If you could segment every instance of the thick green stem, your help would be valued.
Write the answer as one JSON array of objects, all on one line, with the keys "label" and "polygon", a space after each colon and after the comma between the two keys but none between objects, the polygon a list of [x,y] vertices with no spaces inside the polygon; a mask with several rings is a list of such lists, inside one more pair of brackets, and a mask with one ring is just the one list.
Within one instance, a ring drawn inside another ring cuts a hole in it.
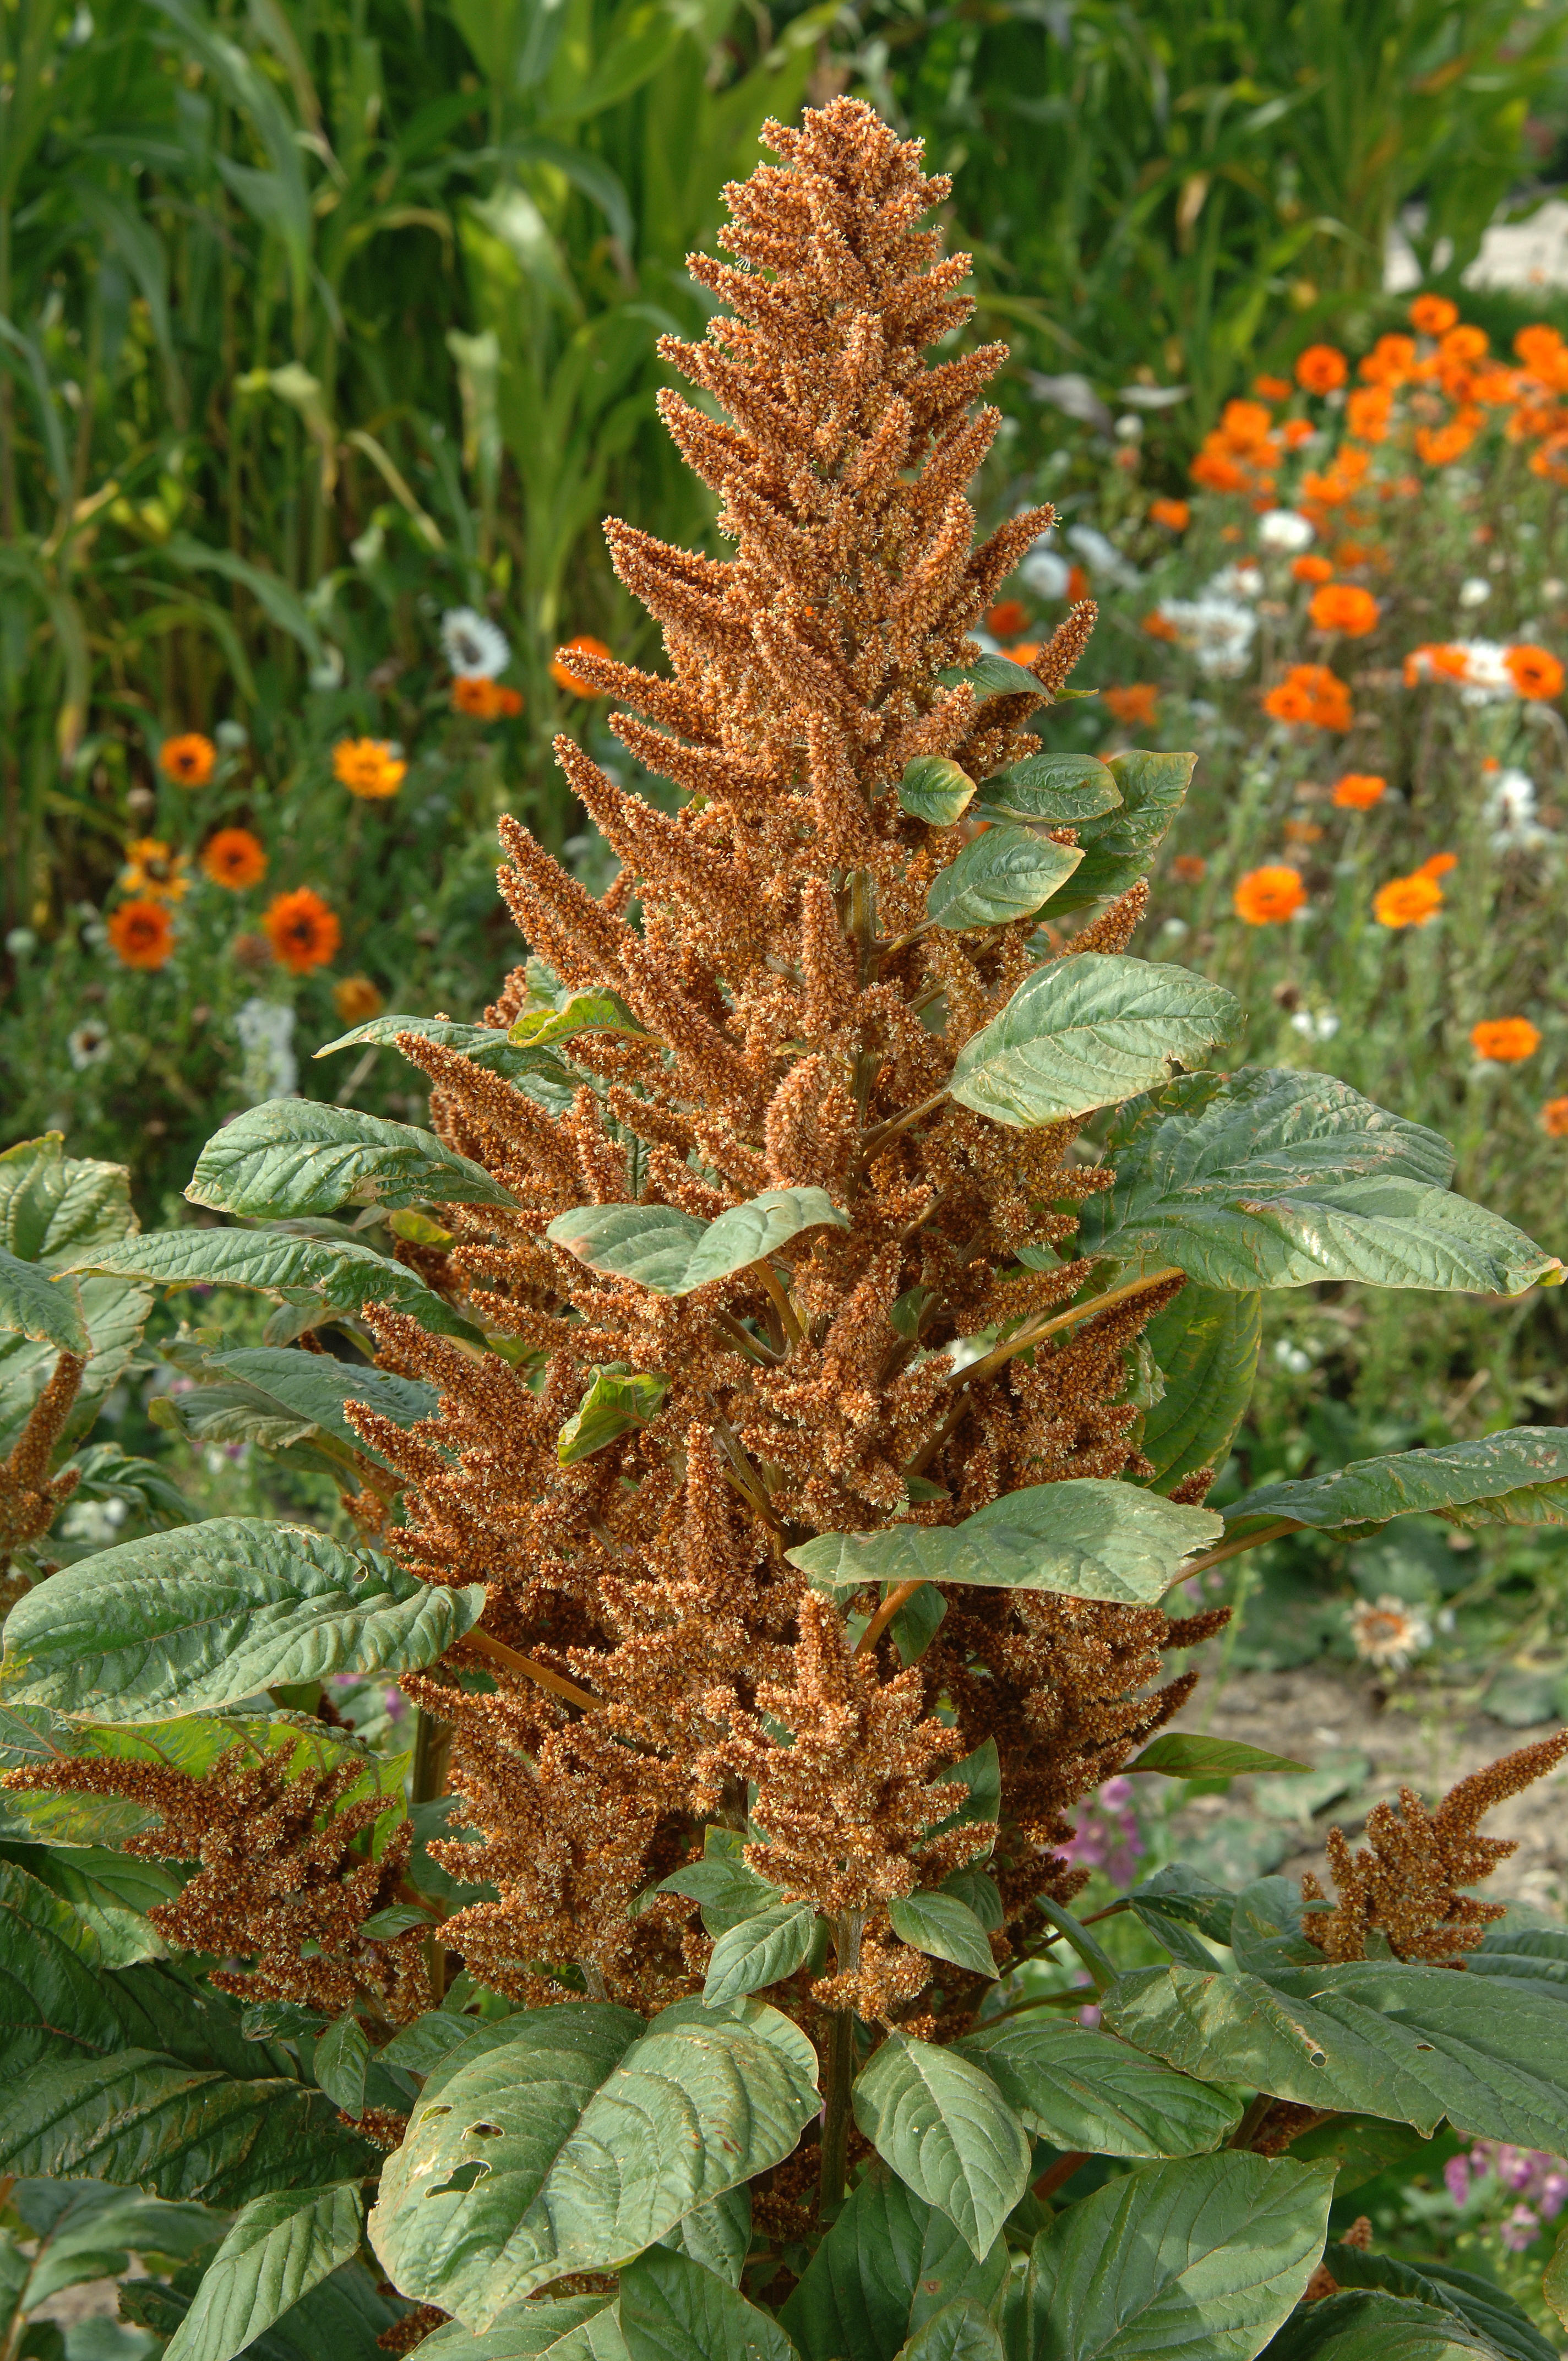
[{"label": "thick green stem", "polygon": [[411,1800],[416,1804],[433,1800],[445,1792],[453,1731],[452,1725],[421,1708],[417,1712],[413,1763],[411,1776]]},{"label": "thick green stem", "polygon": [[[856,2049],[854,2015],[850,2010],[834,2011],[829,2019],[824,2081],[819,2184],[823,2217],[829,2220],[844,2202],[847,2184],[848,2142]],[[864,1914],[850,1911],[834,1920],[837,1971],[840,1975],[853,1972],[858,1966]]]}]

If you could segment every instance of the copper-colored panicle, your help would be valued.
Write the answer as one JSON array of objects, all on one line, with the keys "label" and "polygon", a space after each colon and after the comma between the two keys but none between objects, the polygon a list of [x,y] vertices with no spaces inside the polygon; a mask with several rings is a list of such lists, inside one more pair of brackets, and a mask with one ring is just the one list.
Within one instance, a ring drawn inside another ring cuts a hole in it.
[{"label": "copper-colored panicle", "polygon": [[51,1480],[48,1465],[74,1404],[85,1360],[62,1350],[47,1384],[38,1397],[8,1456],[0,1465],[0,1577],[4,1577],[13,1551],[41,1538],[80,1480],[80,1468],[67,1468]]}]

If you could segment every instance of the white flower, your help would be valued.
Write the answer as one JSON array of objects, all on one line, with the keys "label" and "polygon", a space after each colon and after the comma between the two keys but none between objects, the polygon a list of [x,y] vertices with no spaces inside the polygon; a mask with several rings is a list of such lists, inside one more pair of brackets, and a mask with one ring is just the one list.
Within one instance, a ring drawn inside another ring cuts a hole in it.
[{"label": "white flower", "polygon": [[1142,577],[1110,540],[1097,529],[1086,524],[1075,524],[1067,529],[1065,538],[1084,560],[1088,567],[1115,587],[1135,588]]},{"label": "white flower", "polygon": [[1463,581],[1457,594],[1458,604],[1464,609],[1477,608],[1485,603],[1491,595],[1492,584],[1484,577],[1473,577]]},{"label": "white flower", "polygon": [[110,1054],[111,1038],[108,1029],[102,1022],[89,1019],[78,1026],[67,1038],[68,1055],[74,1069],[82,1072],[105,1059]]},{"label": "white flower", "polygon": [[1458,640],[1453,643],[1463,652],[1467,662],[1460,700],[1468,706],[1478,706],[1518,697],[1518,690],[1505,662],[1506,651],[1505,643],[1478,640]]},{"label": "white flower", "polygon": [[1307,1373],[1313,1366],[1312,1355],[1285,1336],[1277,1340],[1274,1348],[1274,1357],[1277,1365],[1291,1374],[1299,1375]]},{"label": "white flower", "polygon": [[1068,562],[1058,554],[1036,544],[1019,567],[1020,578],[1036,596],[1045,601],[1064,598],[1069,589],[1071,570]]},{"label": "white flower", "polygon": [[1137,442],[1144,433],[1144,422],[1135,412],[1126,412],[1115,420],[1114,431],[1118,438],[1125,442]]},{"label": "white flower", "polygon": [[1551,841],[1552,833],[1537,820],[1537,792],[1533,781],[1521,770],[1512,768],[1500,772],[1492,784],[1484,810],[1494,829],[1490,840],[1494,851],[1540,850]]},{"label": "white flower", "polygon": [[1243,560],[1228,565],[1210,578],[1201,596],[1226,599],[1257,598],[1266,585],[1262,570],[1250,561]]},{"label": "white flower", "polygon": [[1325,1041],[1332,1038],[1340,1028],[1341,1018],[1335,1012],[1327,1009],[1316,1011],[1302,1009],[1292,1015],[1290,1023],[1293,1029],[1308,1040]]},{"label": "white flower", "polygon": [[1280,509],[1265,512],[1258,521],[1258,539],[1260,547],[1266,552],[1282,555],[1295,555],[1306,550],[1315,538],[1314,527],[1306,517],[1292,510]]},{"label": "white flower", "polygon": [[1403,1669],[1413,1656],[1431,1646],[1431,1624],[1424,1608],[1409,1605],[1390,1595],[1383,1595],[1375,1601],[1358,1601],[1349,1611],[1351,1634],[1357,1655],[1365,1661],[1389,1669]]},{"label": "white flower", "polygon": [[504,634],[491,621],[469,608],[447,611],[443,617],[441,630],[443,651],[454,674],[461,676],[496,678],[510,661],[510,647]]},{"label": "white flower", "polygon": [[252,996],[235,1012],[235,1030],[246,1053],[240,1084],[253,1104],[293,1094],[298,1082],[298,1064],[291,1047],[294,1016],[292,1005]]},{"label": "white flower", "polygon": [[311,667],[308,674],[309,686],[314,690],[331,692],[341,686],[345,675],[345,661],[341,651],[331,642],[323,643],[323,661]]},{"label": "white flower", "polygon": [[247,732],[244,725],[233,719],[225,719],[216,724],[214,732],[215,742],[221,750],[231,752],[243,749],[247,742]]},{"label": "white flower", "polygon": [[111,1543],[127,1514],[127,1503],[119,1498],[103,1500],[79,1499],[66,1510],[58,1529],[63,1541],[103,1546]]},{"label": "white flower", "polygon": [[1214,596],[1207,591],[1198,599],[1190,601],[1169,600],[1161,603],[1160,612],[1175,628],[1182,643],[1196,654],[1200,670],[1213,677],[1235,677],[1245,672],[1258,623],[1252,609],[1232,598]]}]

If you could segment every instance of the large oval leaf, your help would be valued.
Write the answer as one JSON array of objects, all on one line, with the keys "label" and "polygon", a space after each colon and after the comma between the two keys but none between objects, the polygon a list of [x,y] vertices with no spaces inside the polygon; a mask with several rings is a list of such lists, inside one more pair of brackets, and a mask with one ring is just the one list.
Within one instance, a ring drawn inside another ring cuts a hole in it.
[{"label": "large oval leaf", "polygon": [[483,1585],[452,1590],[424,1584],[375,1553],[351,1551],[313,1528],[225,1517],[129,1542],[64,1569],[20,1600],[8,1618],[0,1683],[9,1699],[114,1722],[219,1708],[271,1686],[316,1679],[335,1672],[404,1672],[430,1664],[477,1620],[486,1602]]},{"label": "large oval leaf", "polygon": [[1086,858],[1058,898],[1058,908],[1064,912],[1128,890],[1149,868],[1157,850],[1185,798],[1197,760],[1195,753],[1131,750],[1111,757],[1108,765],[1122,797],[1121,808],[1083,823],[1079,833]]},{"label": "large oval leaf", "polygon": [[507,2020],[503,2043],[471,2063],[458,2057],[432,2078],[402,2146],[387,2166],[370,2227],[376,2250],[403,2291],[453,2311],[470,2327],[483,2331],[504,2307],[568,2271],[616,2269],[666,2235],[684,2215],[783,2159],[818,2105],[815,2054],[805,2035],[775,2011],[752,2002],[721,2011],[680,2002],[648,2024],[623,2009],[571,2004]]},{"label": "large oval leaf", "polygon": [[758,2310],[722,2279],[686,2257],[655,2247],[641,2257],[621,2276],[620,2304],[620,2331],[631,2361],[795,2361],[795,2347],[774,2316]]},{"label": "large oval leaf", "polygon": [[954,1528],[899,1524],[864,1534],[826,1534],[784,1553],[822,1590],[853,1590],[872,1580],[898,1584],[916,1579],[984,1587],[1040,1589],[1122,1603],[1151,1603],[1179,1578],[1186,1556],[1220,1540],[1224,1523],[1211,1511],[1171,1502],[1132,1485],[1097,1477],[1030,1487],[998,1499]]},{"label": "large oval leaf", "polygon": [[979,2261],[946,2213],[928,2204],[880,2162],[863,2175],[819,2245],[780,2314],[806,2361],[886,2361],[929,2321],[954,2302],[967,2299],[989,2309],[1008,2275],[1007,2250],[1000,2236]]},{"label": "large oval leaf", "polygon": [[0,1860],[0,2043],[9,2071],[20,2074],[44,2058],[72,2058],[112,2050],[123,2044],[123,2029],[99,1971],[103,1962],[100,1943],[68,1902],[12,1861]]},{"label": "large oval leaf", "polygon": [[1226,1513],[1230,1524],[1255,1518],[1287,1519],[1320,1530],[1383,1523],[1408,1513],[1436,1513],[1465,1528],[1494,1523],[1527,1525],[1568,1523],[1568,1429],[1515,1428],[1473,1441],[1355,1462],[1317,1477],[1265,1486],[1247,1495]]},{"label": "large oval leaf", "polygon": [[295,2190],[258,2197],[242,2208],[203,2274],[194,2298],[166,2349],[170,2361],[232,2361],[304,2296],[357,2252],[364,2208],[357,2190],[352,2183],[323,2188]]},{"label": "large oval leaf", "polygon": [[316,1101],[291,1098],[266,1102],[238,1115],[207,1141],[185,1193],[190,1202],[236,1214],[262,1219],[330,1214],[345,1204],[402,1206],[431,1200],[509,1207],[516,1202],[484,1169],[449,1148],[425,1130]]},{"label": "large oval leaf", "polygon": [[1268,2361],[1498,2361],[1499,2349],[1488,2335],[1446,2307],[1401,2299],[1372,2290],[1352,2290],[1320,2299],[1299,2307],[1266,2347]]},{"label": "large oval leaf", "polygon": [[770,1906],[728,1929],[715,1944],[702,1995],[708,2007],[719,2006],[784,1979],[797,1969],[809,1952],[816,1927],[816,1912],[807,1903],[780,1903]]},{"label": "large oval leaf", "polygon": [[916,2194],[948,2216],[978,2259],[988,2254],[1005,2220],[1029,2185],[1031,2148],[1022,2125],[988,2074],[954,2051],[894,2032],[884,2041],[853,2083],[854,2119],[878,2152]]},{"label": "large oval leaf", "polygon": [[1079,825],[1119,807],[1123,799],[1114,774],[1105,760],[1091,754],[1058,752],[1036,754],[984,781],[980,793],[986,814],[1058,825]]},{"label": "large oval leaf", "polygon": [[308,1238],[280,1232],[192,1227],[132,1236],[73,1262],[71,1268],[118,1275],[169,1287],[213,1285],[265,1290],[302,1308],[314,1304],[357,1316],[366,1301],[383,1303],[407,1312],[431,1332],[478,1338],[481,1332],[422,1281],[412,1270],[352,1240]]},{"label": "large oval leaf", "polygon": [[545,1235],[595,1269],[629,1278],[661,1293],[679,1296],[732,1274],[778,1249],[807,1229],[823,1225],[848,1227],[848,1218],[819,1188],[794,1188],[767,1191],[707,1223],[673,1207],[652,1205],[598,1205],[575,1208],[551,1221]]},{"label": "large oval leaf", "polygon": [[629,2361],[620,2329],[618,2302],[612,2294],[602,2293],[532,2301],[508,2308],[483,2334],[477,2334],[455,2319],[438,2328],[425,2341],[431,2345],[430,2361]]},{"label": "large oval leaf", "polygon": [[1025,1127],[1090,1112],[1167,1082],[1176,1065],[1195,1066],[1236,1030],[1242,1013],[1230,993],[1187,970],[1113,954],[1059,958],[1028,978],[997,1016],[967,1042],[955,1063],[950,1093],[961,1103],[1002,1124]]},{"label": "large oval leaf", "polygon": [[1005,924],[1032,916],[1050,898],[1083,858],[1078,848],[1055,843],[1025,829],[1003,823],[989,829],[966,846],[932,883],[927,899],[927,916],[946,931],[960,931]]},{"label": "large oval leaf", "polygon": [[988,1979],[995,1979],[997,1971],[983,1923],[957,1893],[934,1890],[920,1892],[889,1903],[889,1916],[894,1931],[902,1941],[927,1955],[950,1962]]},{"label": "large oval leaf", "polygon": [[1332,2166],[1227,2153],[1143,2167],[1111,2181],[1057,2217],[1034,2242],[1014,2361],[1145,2361],[1148,2356],[1190,2351],[1207,2361],[1252,2361],[1295,2305],[1322,2249],[1334,2175]]},{"label": "large oval leaf", "polygon": [[1133,2158],[1179,2158],[1216,2149],[1234,2129],[1242,2114],[1242,2099],[1230,2092],[1169,2070],[1102,2033],[1075,2025],[1047,2021],[1043,2011],[1033,2011],[975,2029],[954,2047],[990,2074],[1030,2132],[1061,2149]]},{"label": "large oval leaf", "polygon": [[1252,1396],[1261,1341],[1262,1292],[1213,1290],[1190,1282],[1150,1321],[1143,1334],[1163,1379],[1164,1394],[1146,1411],[1139,1449],[1156,1471],[1149,1482],[1168,1494],[1181,1478],[1205,1466],[1223,1468]]}]

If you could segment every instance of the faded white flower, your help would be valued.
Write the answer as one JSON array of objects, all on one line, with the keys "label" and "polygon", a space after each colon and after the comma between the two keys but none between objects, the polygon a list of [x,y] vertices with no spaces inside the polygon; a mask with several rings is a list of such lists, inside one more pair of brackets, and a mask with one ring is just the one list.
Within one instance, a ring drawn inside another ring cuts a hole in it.
[{"label": "faded white flower", "polygon": [[1521,770],[1511,768],[1501,771],[1492,783],[1485,806],[1486,818],[1492,824],[1491,845],[1495,851],[1539,851],[1552,841],[1553,833],[1537,819],[1537,791],[1533,781]]},{"label": "faded white flower", "polygon": [[298,1065],[291,1045],[295,1014],[291,1005],[253,996],[241,1005],[235,1016],[235,1028],[245,1054],[240,1085],[253,1104],[293,1094],[298,1083]]},{"label": "faded white flower", "polygon": [[1258,543],[1263,551],[1279,555],[1296,555],[1307,549],[1315,538],[1314,527],[1305,516],[1292,510],[1279,509],[1263,513],[1258,523]]},{"label": "faded white flower", "polygon": [[1330,1009],[1314,1010],[1301,1009],[1292,1015],[1290,1020],[1291,1027],[1305,1038],[1315,1041],[1325,1041],[1332,1038],[1340,1028],[1341,1020],[1337,1013]]},{"label": "faded white flower", "polygon": [[1505,663],[1507,651],[1505,643],[1478,639],[1455,641],[1453,644],[1464,652],[1466,661],[1464,678],[1460,693],[1462,702],[1469,706],[1478,706],[1516,697],[1519,690]]},{"label": "faded white flower", "polygon": [[1158,610],[1175,629],[1181,643],[1195,654],[1201,671],[1212,677],[1238,677],[1246,668],[1257,623],[1254,610],[1234,598],[1212,595],[1207,590],[1197,600],[1165,600]]},{"label": "faded white flower", "polygon": [[104,1500],[79,1499],[66,1509],[58,1528],[61,1540],[103,1547],[110,1543],[127,1517],[127,1503],[122,1499],[112,1498]]},{"label": "faded white flower", "polygon": [[1465,579],[1461,585],[1457,593],[1457,602],[1463,609],[1474,609],[1485,604],[1490,596],[1493,585],[1484,577],[1473,577]]},{"label": "faded white flower", "polygon": [[1365,1662],[1393,1670],[1404,1670],[1413,1656],[1431,1646],[1432,1631],[1427,1610],[1386,1594],[1372,1601],[1359,1600],[1349,1611],[1350,1632],[1357,1655]]},{"label": "faded white flower", "polygon": [[1201,595],[1206,598],[1228,599],[1253,599],[1260,595],[1265,586],[1265,578],[1260,568],[1249,560],[1241,560],[1226,566],[1210,578]]},{"label": "faded white flower", "polygon": [[1082,558],[1091,571],[1115,587],[1128,588],[1135,587],[1143,577],[1104,533],[1091,525],[1079,523],[1067,527],[1065,538]]},{"label": "faded white flower", "polygon": [[1071,569],[1067,560],[1054,551],[1036,544],[1024,560],[1019,569],[1020,578],[1036,596],[1044,600],[1060,599],[1066,596],[1069,586]]},{"label": "faded white flower", "polygon": [[1288,1337],[1280,1337],[1274,1346],[1274,1357],[1277,1364],[1290,1374],[1304,1375],[1314,1366],[1312,1355]]},{"label": "faded white flower", "polygon": [[460,676],[496,678],[510,661],[510,647],[505,636],[492,621],[469,608],[448,610],[442,618],[441,633],[444,654],[453,673]]},{"label": "faded white flower", "polygon": [[111,1038],[108,1027],[100,1021],[89,1019],[78,1026],[67,1038],[67,1051],[73,1068],[82,1072],[107,1058],[111,1048]]}]

